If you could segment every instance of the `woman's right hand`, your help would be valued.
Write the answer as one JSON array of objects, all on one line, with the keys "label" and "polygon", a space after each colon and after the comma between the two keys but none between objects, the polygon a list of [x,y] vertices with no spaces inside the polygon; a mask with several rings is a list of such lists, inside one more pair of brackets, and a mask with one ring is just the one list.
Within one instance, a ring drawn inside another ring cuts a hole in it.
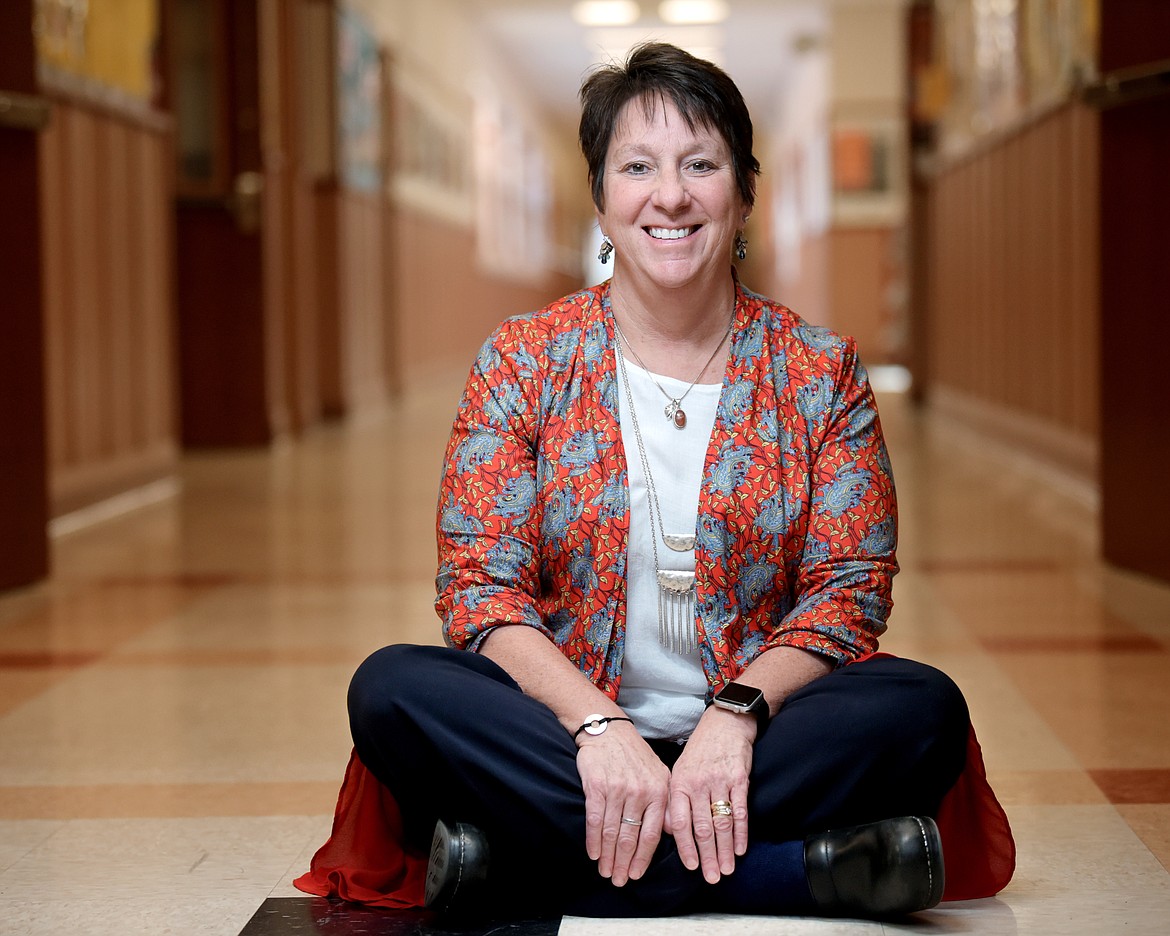
[{"label": "woman's right hand", "polygon": [[[577,765],[586,799],[586,849],[591,859],[597,861],[599,873],[618,887],[641,877],[648,868],[663,831],[671,777],[670,772],[630,722],[608,722],[605,732],[598,735],[581,734],[578,739]],[[622,822],[623,818],[641,823]]]}]

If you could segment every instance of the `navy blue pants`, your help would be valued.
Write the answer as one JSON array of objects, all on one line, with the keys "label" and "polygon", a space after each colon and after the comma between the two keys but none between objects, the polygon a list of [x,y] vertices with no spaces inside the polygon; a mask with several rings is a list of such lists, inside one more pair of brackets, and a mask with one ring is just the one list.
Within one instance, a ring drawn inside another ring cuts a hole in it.
[{"label": "navy blue pants", "polygon": [[[473,823],[486,833],[491,852],[489,910],[647,916],[713,908],[705,893],[717,890],[682,865],[670,836],[665,836],[645,877],[617,889],[600,876],[585,851],[585,800],[576,766],[577,746],[547,706],[525,695],[502,668],[479,654],[436,647],[396,645],[375,652],[357,670],[349,691],[350,723],[356,750],[366,767],[393,793],[400,806],[409,843],[426,849],[437,818]],[[878,658],[840,668],[792,694],[755,744],[749,788],[750,842],[779,843],[797,841],[815,832],[902,815],[933,815],[964,767],[969,718],[965,701],[952,681],[936,669],[906,659]],[[670,742],[653,746],[669,766],[679,747]]]}]

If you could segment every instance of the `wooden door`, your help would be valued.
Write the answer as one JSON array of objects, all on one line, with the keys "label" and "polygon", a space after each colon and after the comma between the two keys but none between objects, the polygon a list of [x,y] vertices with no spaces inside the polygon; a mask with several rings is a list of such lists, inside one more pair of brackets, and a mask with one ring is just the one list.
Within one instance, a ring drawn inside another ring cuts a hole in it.
[{"label": "wooden door", "polygon": [[37,96],[32,0],[8,0],[0,5],[0,285],[0,475],[0,588],[25,585],[45,576],[48,570],[48,514],[41,251],[37,133],[50,116],[47,104]]},{"label": "wooden door", "polygon": [[279,117],[262,93],[261,0],[165,0],[170,105],[176,121],[177,204],[176,209],[176,264],[182,439],[187,446],[265,444],[288,425],[280,349],[280,319],[266,285],[281,282],[281,273],[270,268],[282,255],[270,246],[266,200],[270,172],[263,142],[271,124]]},{"label": "wooden door", "polygon": [[1166,387],[1170,369],[1166,362],[1170,339],[1166,274],[1170,267],[1170,238],[1165,231],[1170,212],[1170,5],[1163,0],[1135,0],[1122,4],[1101,3],[1101,82],[1090,95],[1101,108],[1101,277],[1102,355],[1101,476],[1103,549],[1107,560],[1127,569],[1170,581],[1170,436],[1165,432]]}]

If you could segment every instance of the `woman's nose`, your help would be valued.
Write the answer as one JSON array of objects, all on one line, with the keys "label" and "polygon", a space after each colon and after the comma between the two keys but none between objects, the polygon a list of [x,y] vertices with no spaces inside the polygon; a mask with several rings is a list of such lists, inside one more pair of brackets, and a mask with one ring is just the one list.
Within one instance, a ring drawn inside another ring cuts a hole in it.
[{"label": "woman's nose", "polygon": [[658,181],[654,194],[656,206],[666,211],[673,212],[685,207],[690,198],[685,179],[681,172],[675,171],[664,171],[659,174]]}]

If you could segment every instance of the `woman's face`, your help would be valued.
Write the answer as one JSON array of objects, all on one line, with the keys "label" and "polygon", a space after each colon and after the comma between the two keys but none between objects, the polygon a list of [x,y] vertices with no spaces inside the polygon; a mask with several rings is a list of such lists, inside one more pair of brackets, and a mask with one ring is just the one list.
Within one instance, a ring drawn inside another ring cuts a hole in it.
[{"label": "woman's face", "polygon": [[601,228],[614,244],[619,272],[645,278],[652,284],[670,289],[685,286],[705,275],[727,275],[734,238],[749,212],[738,192],[730,149],[719,133],[699,126],[692,131],[672,102],[658,98],[648,116],[643,99],[628,101],[620,115],[606,154],[603,185],[605,210],[597,212]]}]

